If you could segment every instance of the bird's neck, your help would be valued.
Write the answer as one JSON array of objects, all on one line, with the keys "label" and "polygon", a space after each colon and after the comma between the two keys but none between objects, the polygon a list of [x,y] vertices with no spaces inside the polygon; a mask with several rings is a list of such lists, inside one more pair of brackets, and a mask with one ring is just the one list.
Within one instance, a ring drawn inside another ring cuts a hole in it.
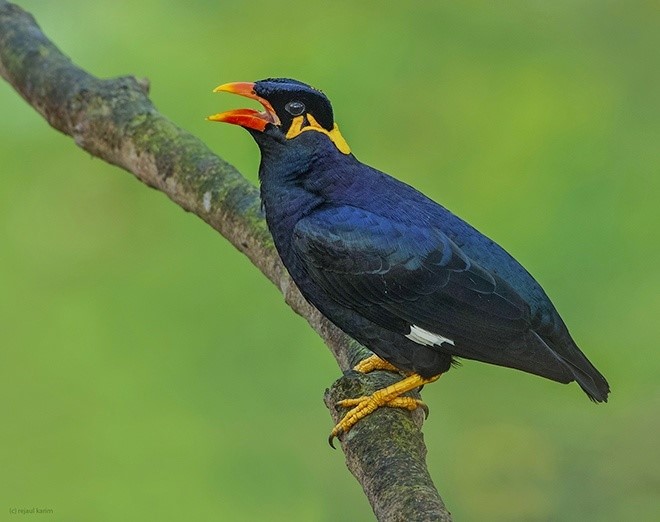
[{"label": "bird's neck", "polygon": [[319,204],[318,198],[304,189],[299,181],[307,176],[312,167],[310,159],[302,155],[291,154],[286,148],[276,147],[260,147],[262,155],[259,172],[261,199],[266,216],[267,223],[277,248],[283,258],[287,258],[290,250],[291,233],[297,222],[310,212]]},{"label": "bird's neck", "polygon": [[260,182],[266,191],[283,191],[294,194],[299,189],[319,195],[324,192],[324,186],[332,181],[333,173],[338,171],[345,162],[355,161],[353,156],[341,153],[330,139],[325,135],[318,132],[306,132],[292,140],[280,140],[270,137],[258,136],[257,142],[261,152],[261,163],[259,172]]},{"label": "bird's neck", "polygon": [[311,163],[300,157],[280,157],[276,162],[263,156],[259,172],[261,197],[267,220],[273,233],[271,224],[277,223],[279,227],[291,230],[299,220],[310,212],[322,202],[322,198],[306,189],[304,180],[309,177],[312,169]]},{"label": "bird's neck", "polygon": [[[293,229],[299,221],[332,198],[333,187],[336,183],[338,159],[345,161],[354,161],[353,157],[339,153],[328,138],[319,134],[320,139],[315,136],[299,136],[295,144],[271,140],[265,143],[258,142],[261,150],[261,163],[259,172],[262,203],[266,214],[267,223],[282,257],[287,257]],[[315,146],[310,146],[310,140],[316,140]],[[334,153],[341,154],[339,158],[333,158]],[[317,133],[309,132],[304,134],[312,135]]]}]

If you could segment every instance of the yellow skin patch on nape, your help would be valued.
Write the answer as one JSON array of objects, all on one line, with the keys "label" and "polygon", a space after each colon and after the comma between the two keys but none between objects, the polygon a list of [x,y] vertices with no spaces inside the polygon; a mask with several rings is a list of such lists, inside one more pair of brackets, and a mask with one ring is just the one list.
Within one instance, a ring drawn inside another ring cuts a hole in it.
[{"label": "yellow skin patch on nape", "polygon": [[286,135],[286,139],[291,139],[306,131],[316,131],[327,135],[335,145],[340,152],[347,155],[351,153],[350,148],[340,132],[337,124],[335,122],[333,129],[329,131],[321,126],[310,113],[306,114],[309,125],[307,126],[303,126],[305,116],[299,116],[295,117]]}]

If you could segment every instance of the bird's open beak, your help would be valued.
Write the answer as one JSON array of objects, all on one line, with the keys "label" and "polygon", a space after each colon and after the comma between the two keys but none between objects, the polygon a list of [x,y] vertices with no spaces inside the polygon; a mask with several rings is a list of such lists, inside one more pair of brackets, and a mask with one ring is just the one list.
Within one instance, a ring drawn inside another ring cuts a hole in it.
[{"label": "bird's open beak", "polygon": [[250,82],[235,82],[221,85],[215,88],[213,92],[227,92],[236,94],[259,101],[263,106],[265,110],[260,112],[253,109],[239,109],[228,111],[207,117],[208,121],[224,122],[263,132],[268,123],[279,125],[280,121],[270,103],[256,94],[254,90],[254,83]]}]

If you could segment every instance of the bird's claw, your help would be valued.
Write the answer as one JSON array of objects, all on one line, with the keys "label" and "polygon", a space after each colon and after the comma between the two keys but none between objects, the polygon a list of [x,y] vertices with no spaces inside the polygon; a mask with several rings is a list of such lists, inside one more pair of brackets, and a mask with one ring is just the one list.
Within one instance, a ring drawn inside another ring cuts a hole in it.
[{"label": "bird's claw", "polygon": [[410,397],[405,397],[397,396],[388,399],[377,392],[372,395],[346,399],[337,402],[336,406],[351,408],[335,426],[331,432],[328,439],[329,445],[334,449],[334,439],[347,432],[359,421],[379,408],[383,406],[406,409],[412,411],[418,408],[422,408],[427,419],[430,410],[427,405],[421,400]]}]

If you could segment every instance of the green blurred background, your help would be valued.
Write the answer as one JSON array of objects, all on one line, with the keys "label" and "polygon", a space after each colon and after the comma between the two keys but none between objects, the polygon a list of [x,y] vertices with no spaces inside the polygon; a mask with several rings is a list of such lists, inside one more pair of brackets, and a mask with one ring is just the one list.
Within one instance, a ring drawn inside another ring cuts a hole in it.
[{"label": "green blurred background", "polygon": [[[541,280],[582,347],[612,384],[610,404],[592,405],[576,385],[564,386],[515,371],[467,362],[424,392],[432,413],[425,427],[429,465],[437,485],[457,521],[504,520],[658,520],[660,516],[659,268],[660,14],[657,2],[573,1],[537,2],[291,2],[26,1],[18,2],[33,13],[48,36],[77,63],[99,77],[132,74],[152,80],[152,98],[161,112],[199,137],[256,183],[258,151],[248,134],[236,127],[206,123],[207,114],[236,107],[237,98],[210,93],[221,82],[290,75],[323,89],[331,99],[344,135],[359,158],[416,186],[501,243]],[[324,389],[340,374],[327,349],[302,319],[291,313],[274,287],[215,231],[122,171],[90,156],[52,129],[3,82],[0,86],[0,354],[0,519],[13,507],[53,508],[48,520],[228,520],[311,521],[370,520],[373,516],[360,488],[325,441],[332,422],[321,400]]]}]

